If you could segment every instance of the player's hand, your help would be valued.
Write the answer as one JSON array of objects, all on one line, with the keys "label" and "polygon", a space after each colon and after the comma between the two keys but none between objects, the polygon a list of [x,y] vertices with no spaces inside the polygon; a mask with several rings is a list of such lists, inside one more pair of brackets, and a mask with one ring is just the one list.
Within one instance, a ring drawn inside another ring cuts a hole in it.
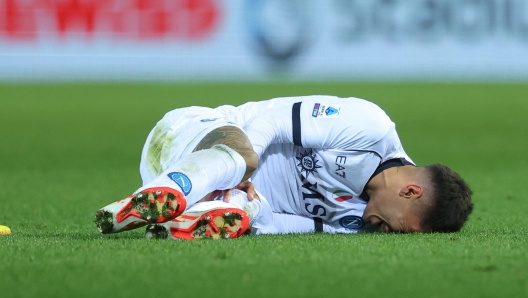
[{"label": "player's hand", "polygon": [[[251,201],[255,199],[260,200],[260,199],[257,194],[255,189],[253,183],[249,181],[246,181],[242,182],[233,188],[234,189],[242,190],[243,191],[247,193],[247,197],[249,201]],[[221,195],[223,196],[223,201],[228,203],[231,195],[232,188],[228,190],[216,190],[208,194],[200,200],[200,202],[213,201],[213,200]]]},{"label": "player's hand", "polygon": [[[257,194],[253,183],[249,181],[244,181],[239,184],[232,189],[236,189],[241,190],[247,193],[247,197],[249,201],[251,201],[255,199],[260,200]],[[223,201],[225,202],[229,202],[230,197],[232,188],[231,190],[227,190],[223,191],[223,195],[224,197]]]}]

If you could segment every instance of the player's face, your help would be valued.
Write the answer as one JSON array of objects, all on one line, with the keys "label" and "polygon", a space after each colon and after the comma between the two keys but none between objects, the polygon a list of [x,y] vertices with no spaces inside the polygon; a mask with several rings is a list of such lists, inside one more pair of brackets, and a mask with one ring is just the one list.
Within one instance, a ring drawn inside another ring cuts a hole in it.
[{"label": "player's face", "polygon": [[412,201],[396,196],[378,196],[374,198],[371,198],[364,212],[363,219],[374,227],[378,227],[383,231],[388,233],[391,232],[410,233],[415,232],[422,232],[420,225],[420,213],[416,205]]}]

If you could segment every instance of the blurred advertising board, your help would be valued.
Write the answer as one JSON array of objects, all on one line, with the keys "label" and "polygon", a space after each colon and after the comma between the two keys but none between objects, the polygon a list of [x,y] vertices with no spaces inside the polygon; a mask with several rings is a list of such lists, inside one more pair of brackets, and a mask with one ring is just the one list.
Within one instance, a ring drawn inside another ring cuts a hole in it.
[{"label": "blurred advertising board", "polygon": [[528,80],[528,0],[0,0],[0,80],[211,80],[215,81],[232,80],[405,80],[409,79],[428,80]]}]

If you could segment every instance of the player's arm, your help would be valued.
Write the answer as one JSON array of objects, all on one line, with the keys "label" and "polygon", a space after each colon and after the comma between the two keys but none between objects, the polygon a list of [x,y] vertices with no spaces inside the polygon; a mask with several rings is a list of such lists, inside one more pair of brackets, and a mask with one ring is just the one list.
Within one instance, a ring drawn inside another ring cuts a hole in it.
[{"label": "player's arm", "polygon": [[369,102],[355,98],[347,98],[343,99],[331,96],[313,96],[299,98],[300,102],[292,102],[288,105],[283,105],[277,108],[270,109],[250,119],[244,127],[256,153],[260,156],[270,144],[279,143],[289,143],[309,148],[330,148],[348,150],[357,150],[365,148],[380,140],[394,125],[385,113],[377,106]]},{"label": "player's arm", "polygon": [[329,233],[356,234],[361,230],[345,229],[338,225],[317,220],[317,219],[305,217],[304,216],[289,214],[273,213],[273,221],[271,225],[265,228],[256,229],[256,235],[267,234],[298,234],[320,232]]}]

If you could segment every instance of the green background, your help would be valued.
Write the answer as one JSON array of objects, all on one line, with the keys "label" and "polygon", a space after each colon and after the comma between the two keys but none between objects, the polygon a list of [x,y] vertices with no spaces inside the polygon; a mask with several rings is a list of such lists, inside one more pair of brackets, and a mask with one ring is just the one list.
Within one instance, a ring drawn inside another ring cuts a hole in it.
[{"label": "green background", "polygon": [[[0,223],[12,228],[12,235],[0,237],[0,297],[207,297],[282,297],[353,296],[467,297],[528,296],[528,198],[526,153],[528,148],[528,85],[516,84],[261,84],[16,84],[0,85]],[[150,129],[168,110],[189,105],[214,106],[286,96],[324,94],[361,97],[379,104],[394,121],[407,153],[420,165],[439,162],[446,164],[463,176],[474,191],[475,210],[461,233],[413,235],[337,235],[321,234],[247,237],[226,241],[193,241],[147,240],[143,238],[143,229],[110,236],[100,235],[92,222],[95,211],[104,205],[127,196],[140,186],[138,166],[142,146]]]}]

